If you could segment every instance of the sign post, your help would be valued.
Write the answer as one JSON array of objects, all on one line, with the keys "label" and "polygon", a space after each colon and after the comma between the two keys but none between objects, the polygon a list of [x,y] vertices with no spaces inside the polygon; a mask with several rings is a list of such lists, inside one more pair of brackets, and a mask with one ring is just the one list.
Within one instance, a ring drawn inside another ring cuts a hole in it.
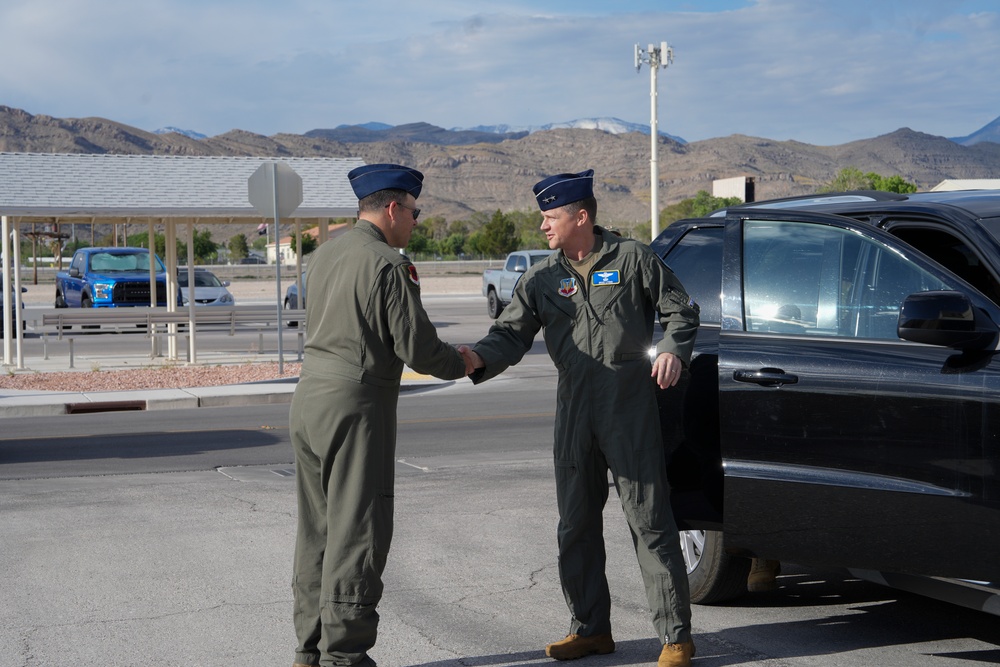
[{"label": "sign post", "polygon": [[283,162],[265,162],[248,178],[248,200],[263,217],[273,217],[276,266],[276,283],[279,374],[283,374],[283,340],[282,299],[280,274],[281,268],[279,222],[281,218],[290,216],[301,204],[303,196],[302,179],[290,166]]}]

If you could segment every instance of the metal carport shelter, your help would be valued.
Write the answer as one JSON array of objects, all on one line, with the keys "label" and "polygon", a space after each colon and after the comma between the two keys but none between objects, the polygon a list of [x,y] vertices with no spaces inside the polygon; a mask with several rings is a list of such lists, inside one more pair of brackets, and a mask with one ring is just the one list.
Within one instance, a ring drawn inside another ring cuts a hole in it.
[{"label": "metal carport shelter", "polygon": [[[357,217],[357,201],[347,178],[348,171],[365,163],[359,158],[246,157],[89,154],[0,153],[0,216],[2,220],[2,287],[4,295],[20,294],[20,231],[23,224],[136,224],[147,223],[151,248],[156,224],[165,227],[168,294],[176,291],[176,225],[186,225],[188,256],[192,258],[194,224],[258,224],[267,220],[248,201],[248,179],[263,163],[284,162],[302,178],[303,201],[285,222],[294,223],[298,238],[303,220],[319,222],[320,242],[326,241],[327,219],[339,217]],[[3,322],[10,323],[11,308],[15,309],[15,326],[21,327],[20,298],[3,300]],[[4,326],[4,365],[12,364],[12,327]],[[190,300],[190,358],[195,361],[194,300]],[[22,369],[21,336],[17,336],[17,366]],[[301,275],[301,257],[297,255],[297,275]],[[176,358],[175,344],[171,337],[171,355]]]}]

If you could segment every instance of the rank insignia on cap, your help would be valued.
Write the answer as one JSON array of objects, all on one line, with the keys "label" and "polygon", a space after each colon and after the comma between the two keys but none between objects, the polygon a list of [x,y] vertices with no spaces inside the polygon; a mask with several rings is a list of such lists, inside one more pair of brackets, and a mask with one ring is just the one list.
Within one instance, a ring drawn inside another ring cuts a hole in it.
[{"label": "rank insignia on cap", "polygon": [[420,283],[418,274],[416,268],[412,265],[408,265],[408,273],[410,281],[414,284],[419,286]]},{"label": "rank insignia on cap", "polygon": [[592,273],[592,286],[617,285],[620,281],[620,274],[619,270],[615,270],[611,271],[603,271]]},{"label": "rank insignia on cap", "polygon": [[571,277],[571,278],[562,279],[560,282],[560,286],[558,292],[562,297],[570,297],[577,293],[578,289],[578,286],[575,278]]},{"label": "rank insignia on cap", "polygon": [[593,168],[577,173],[561,173],[544,179],[533,186],[533,191],[540,210],[545,211],[593,197]]}]

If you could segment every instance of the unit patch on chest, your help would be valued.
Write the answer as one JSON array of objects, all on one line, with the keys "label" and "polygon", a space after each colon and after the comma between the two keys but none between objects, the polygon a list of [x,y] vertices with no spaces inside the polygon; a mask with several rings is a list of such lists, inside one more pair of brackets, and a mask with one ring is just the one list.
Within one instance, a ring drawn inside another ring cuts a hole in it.
[{"label": "unit patch on chest", "polygon": [[591,277],[593,286],[616,285],[620,283],[620,274],[619,270],[612,270],[610,271],[604,271],[594,272]]},{"label": "unit patch on chest", "polygon": [[570,297],[578,292],[578,286],[575,278],[572,277],[560,280],[560,286],[558,292],[562,297]]}]

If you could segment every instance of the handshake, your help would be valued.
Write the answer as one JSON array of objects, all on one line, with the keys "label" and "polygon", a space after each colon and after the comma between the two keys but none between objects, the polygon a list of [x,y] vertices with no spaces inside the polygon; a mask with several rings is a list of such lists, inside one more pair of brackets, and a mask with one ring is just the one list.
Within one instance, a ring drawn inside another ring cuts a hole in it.
[{"label": "handshake", "polygon": [[465,372],[467,376],[471,374],[477,369],[482,368],[486,365],[482,358],[467,345],[456,346],[457,351],[461,354],[465,363]]}]

